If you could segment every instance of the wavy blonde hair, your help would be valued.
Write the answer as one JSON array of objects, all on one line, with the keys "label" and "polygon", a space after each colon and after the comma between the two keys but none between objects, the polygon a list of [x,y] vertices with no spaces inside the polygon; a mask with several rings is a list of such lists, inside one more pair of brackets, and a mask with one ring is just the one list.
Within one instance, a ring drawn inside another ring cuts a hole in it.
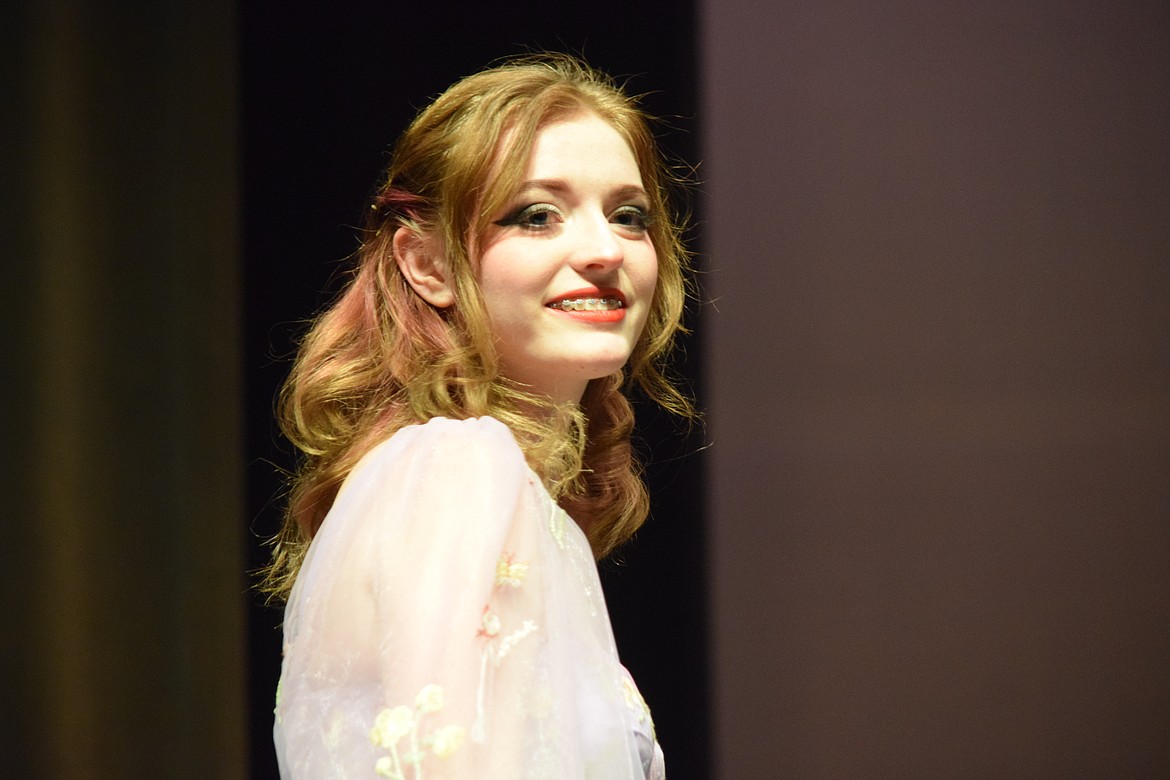
[{"label": "wavy blonde hair", "polygon": [[[510,426],[530,465],[553,495],[583,529],[598,559],[628,539],[647,517],[649,503],[630,444],[634,413],[623,391],[633,382],[662,407],[688,418],[695,416],[690,402],[671,382],[664,370],[676,335],[681,332],[690,258],[682,242],[683,219],[671,207],[667,189],[679,181],[661,158],[646,115],[609,77],[566,55],[542,55],[511,60],[457,82],[418,115],[396,144],[386,175],[375,195],[352,274],[337,300],[315,320],[303,341],[278,403],[282,431],[302,452],[300,469],[294,474],[283,528],[274,541],[272,562],[262,573],[261,588],[272,597],[287,597],[304,554],[348,473],[369,450],[400,428],[439,416],[459,419],[490,415]],[[647,322],[624,371],[590,382],[579,406],[562,406],[531,394],[500,375],[488,316],[477,282],[473,246],[521,183],[537,133],[547,124],[582,113],[594,114],[612,126],[628,143],[636,158],[654,217],[647,227],[658,257],[658,279]],[[392,236],[402,228],[440,238],[455,304],[439,310],[423,300],[403,277],[393,256]]]}]

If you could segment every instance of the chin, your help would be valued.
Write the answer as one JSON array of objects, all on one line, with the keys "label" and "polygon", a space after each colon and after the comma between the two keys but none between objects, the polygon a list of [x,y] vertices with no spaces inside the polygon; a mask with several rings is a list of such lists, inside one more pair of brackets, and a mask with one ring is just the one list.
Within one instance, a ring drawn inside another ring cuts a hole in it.
[{"label": "chin", "polygon": [[627,363],[631,354],[630,350],[622,349],[609,353],[583,357],[579,364],[583,367],[587,367],[584,373],[590,379],[598,379],[609,375],[623,368]]}]

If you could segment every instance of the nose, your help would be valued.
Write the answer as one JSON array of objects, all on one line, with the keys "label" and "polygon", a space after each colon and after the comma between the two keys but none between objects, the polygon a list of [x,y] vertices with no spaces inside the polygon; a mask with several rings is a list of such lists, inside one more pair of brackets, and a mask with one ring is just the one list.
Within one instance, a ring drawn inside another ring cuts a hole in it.
[{"label": "nose", "polygon": [[604,214],[596,214],[580,221],[578,227],[578,233],[570,263],[580,272],[605,273],[621,266],[624,260],[624,248],[621,238],[615,233],[615,227]]}]

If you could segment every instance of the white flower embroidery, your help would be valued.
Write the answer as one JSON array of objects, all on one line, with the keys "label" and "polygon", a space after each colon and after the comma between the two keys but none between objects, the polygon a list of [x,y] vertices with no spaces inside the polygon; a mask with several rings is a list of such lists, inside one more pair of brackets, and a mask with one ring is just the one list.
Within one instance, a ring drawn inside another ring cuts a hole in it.
[{"label": "white flower embroidery", "polygon": [[462,744],[466,733],[464,729],[456,725],[449,725],[435,731],[430,739],[432,752],[441,759],[447,758],[456,752]]},{"label": "white flower embroidery", "polygon": [[370,733],[371,742],[376,746],[388,749],[394,747],[399,740],[410,733],[416,726],[414,715],[408,707],[400,705],[393,708],[383,709],[376,717],[374,725]]},{"label": "white flower embroidery", "polygon": [[[503,622],[490,603],[484,605],[480,626],[475,635],[485,640],[481,654],[480,672],[476,698],[476,718],[471,731],[472,742],[484,743],[487,728],[485,703],[488,697],[490,673],[514,647],[519,642],[538,629],[537,622],[525,619],[519,628],[500,640],[499,636],[503,628]],[[492,602],[499,596],[507,602],[508,596],[501,596],[500,591],[505,588],[518,589],[522,587],[529,571],[530,565],[528,561],[516,561],[513,553],[503,552],[497,562],[492,595]],[[441,744],[436,742],[433,748],[437,755]]]},{"label": "white flower embroidery", "polygon": [[497,653],[497,658],[503,659],[518,642],[536,630],[538,626],[534,620],[525,620],[521,628],[501,640]]},{"label": "white flower embroidery", "polygon": [[417,710],[421,713],[430,713],[438,711],[442,708],[444,703],[443,690],[441,686],[433,684],[427,684],[419,693],[415,702]]},{"label": "white flower embroidery", "polygon": [[481,620],[481,627],[477,635],[486,637],[490,639],[498,635],[501,629],[501,622],[498,616],[492,611],[488,605],[485,605]]},{"label": "white flower embroidery", "polygon": [[[418,780],[422,778],[422,763],[427,747],[437,758],[444,759],[454,754],[462,744],[466,730],[457,725],[447,725],[436,729],[421,739],[420,747],[419,730],[423,716],[440,711],[444,705],[444,694],[441,685],[429,684],[421,689],[415,698],[415,707],[413,711],[404,704],[381,710],[377,715],[370,731],[370,740],[375,746],[389,751],[389,755],[379,757],[374,766],[377,775],[395,780],[405,780],[409,777]],[[403,746],[404,752],[400,752],[399,744],[405,737],[409,737],[408,746]]]}]

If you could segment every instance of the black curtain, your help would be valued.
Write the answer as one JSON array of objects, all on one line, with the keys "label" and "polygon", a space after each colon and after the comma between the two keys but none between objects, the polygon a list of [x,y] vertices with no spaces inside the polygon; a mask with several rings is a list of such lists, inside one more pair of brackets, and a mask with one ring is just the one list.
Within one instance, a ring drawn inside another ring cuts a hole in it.
[{"label": "black curtain", "polygon": [[[693,165],[697,161],[694,11],[688,3],[664,13],[652,2],[607,2],[566,5],[447,4],[442,7],[373,3],[290,10],[287,3],[251,2],[240,4],[240,28],[248,443],[247,447],[251,566],[260,566],[266,553],[260,542],[280,526],[281,482],[276,468],[291,468],[293,454],[279,441],[272,419],[273,399],[304,321],[328,302],[356,244],[355,231],[390,146],[417,110],[451,83],[502,56],[538,49],[581,53],[592,64],[628,81],[630,91],[646,94],[647,109],[666,120],[660,136],[669,153]],[[705,612],[701,477],[700,437],[643,408],[641,434],[654,503],[652,519],[617,561],[603,563],[602,572],[620,650],[652,707],[674,779],[708,777],[709,757],[704,621]],[[279,611],[255,605],[250,615],[250,686],[253,777],[276,777],[271,742],[272,700],[279,669]],[[684,373],[696,375],[696,345],[691,342]]]}]

